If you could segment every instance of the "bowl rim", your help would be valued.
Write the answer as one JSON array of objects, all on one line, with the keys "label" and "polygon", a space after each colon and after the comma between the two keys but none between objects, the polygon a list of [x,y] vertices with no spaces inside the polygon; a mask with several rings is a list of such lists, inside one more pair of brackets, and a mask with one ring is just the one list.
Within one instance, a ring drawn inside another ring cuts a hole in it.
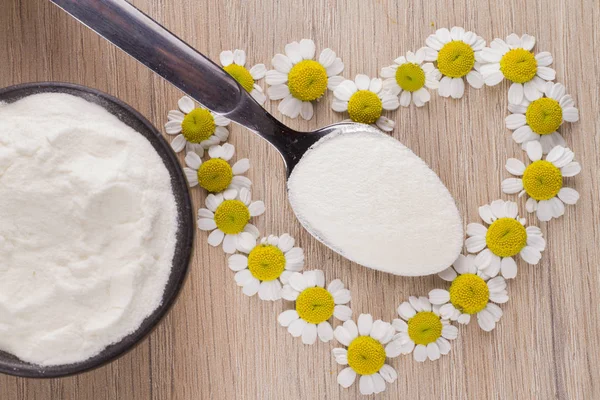
[{"label": "bowl rim", "polygon": [[[142,342],[158,325],[170,310],[180,294],[188,274],[193,249],[195,226],[187,180],[177,158],[170,145],[161,134],[143,115],[123,101],[100,90],[77,84],[64,82],[44,81],[17,84],[0,89],[0,102],[5,101],[10,94],[12,102],[30,95],[49,92],[71,94],[105,107],[102,103],[114,106],[123,114],[116,114],[107,110],[148,140],[162,160],[170,175],[177,206],[179,222],[173,265],[163,293],[162,302],[149,316],[145,318],[135,331],[118,341],[104,348],[101,352],[90,358],[76,363],[51,366],[41,366],[25,362],[11,354],[0,351],[0,373],[27,378],[53,378],[70,376],[93,370],[114,361],[130,351]],[[137,121],[148,135],[141,132],[122,118],[128,117],[133,121]],[[14,361],[8,364],[4,357],[9,357]]]}]

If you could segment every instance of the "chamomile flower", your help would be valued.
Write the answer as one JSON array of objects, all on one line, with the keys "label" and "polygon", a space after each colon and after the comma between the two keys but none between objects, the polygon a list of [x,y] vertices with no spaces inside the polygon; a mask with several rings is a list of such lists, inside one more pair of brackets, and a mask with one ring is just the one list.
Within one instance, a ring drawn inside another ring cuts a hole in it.
[{"label": "chamomile flower", "polygon": [[504,193],[511,194],[519,193],[519,196],[527,195],[526,208],[528,212],[536,212],[539,221],[546,221],[562,216],[565,211],[565,204],[576,204],[579,198],[579,194],[576,190],[563,186],[563,178],[577,175],[581,170],[579,163],[573,161],[574,153],[568,148],[557,146],[548,153],[546,160],[542,159],[542,145],[538,142],[530,142],[527,146],[527,154],[532,163],[526,166],[519,160],[512,158],[508,159],[505,167],[508,172],[521,178],[507,178],[502,183],[502,189]]},{"label": "chamomile flower", "polygon": [[280,300],[282,285],[288,283],[290,277],[294,272],[302,270],[304,263],[304,253],[302,248],[294,247],[296,241],[287,233],[279,237],[272,235],[262,239],[258,245],[253,237],[246,235],[240,244],[242,254],[235,254],[229,257],[228,262],[229,268],[236,272],[235,280],[238,285],[243,287],[243,293],[250,297],[258,293],[260,300]]},{"label": "chamomile flower", "polygon": [[348,112],[350,119],[355,122],[374,125],[375,127],[388,132],[392,130],[395,124],[394,121],[382,116],[383,110],[396,110],[399,106],[398,97],[382,90],[383,87],[381,79],[377,78],[369,79],[367,75],[358,74],[354,81],[350,80],[344,80],[334,91],[335,98],[332,105],[332,109],[337,112]]},{"label": "chamomile flower", "polygon": [[358,319],[358,325],[350,319],[334,330],[335,339],[347,348],[335,348],[332,352],[338,364],[348,366],[338,374],[337,381],[344,388],[349,388],[360,374],[359,387],[361,394],[366,395],[383,392],[386,387],[385,382],[392,383],[397,379],[397,373],[394,368],[386,363],[386,358],[392,358],[397,356],[389,353],[390,348],[386,347],[395,334],[395,330],[391,324],[380,320],[373,321],[371,314],[361,314]]},{"label": "chamomile flower", "polygon": [[264,64],[257,64],[248,70],[245,66],[246,62],[246,53],[242,50],[237,49],[232,52],[229,50],[221,52],[220,57],[220,61],[224,70],[236,80],[259,104],[263,105],[266,99],[263,90],[256,82],[264,77],[266,73],[266,68]]},{"label": "chamomile flower", "polygon": [[253,225],[249,223],[251,218],[262,215],[265,211],[265,204],[261,201],[251,201],[251,195],[249,189],[243,188],[239,190],[233,189],[227,189],[223,193],[213,194],[209,194],[206,199],[206,208],[202,208],[198,210],[198,216],[197,225],[200,230],[211,231],[208,237],[208,243],[214,247],[219,246],[222,242],[225,253],[232,254],[238,249],[242,251],[248,246],[243,244],[248,241],[250,235],[256,239],[259,235],[258,229]]},{"label": "chamomile flower", "polygon": [[535,37],[525,34],[520,37],[513,33],[507,37],[506,41],[499,39],[494,39],[490,45],[477,54],[478,61],[482,62],[481,71],[486,85],[493,86],[506,79],[512,82],[508,93],[509,104],[521,104],[524,99],[534,101],[541,97],[545,83],[555,79],[556,73],[550,66],[554,60],[549,52],[542,52],[535,54],[531,51],[535,44]]},{"label": "chamomile flower", "polygon": [[183,96],[178,102],[179,110],[171,110],[168,114],[168,121],[165,125],[166,133],[172,135],[176,135],[171,144],[174,151],[179,152],[186,147],[186,152],[194,152],[202,157],[205,149],[218,144],[227,140],[229,133],[226,127],[230,123],[229,119],[213,113],[208,109],[201,107],[195,107],[193,100],[187,96]]},{"label": "chamomile flower", "polygon": [[539,141],[542,145],[543,153],[547,154],[554,146],[565,146],[565,140],[557,131],[564,121],[575,122],[579,120],[579,113],[571,96],[566,93],[565,86],[559,83],[547,82],[543,87],[543,92],[545,96],[531,102],[525,98],[519,105],[509,104],[510,115],[506,119],[506,127],[514,131],[513,139],[525,148],[525,144],[532,141]]},{"label": "chamomile flower", "polygon": [[329,48],[322,50],[317,62],[313,59],[315,55],[315,43],[309,39],[303,39],[299,42],[293,42],[285,46],[285,54],[276,54],[271,61],[275,69],[266,72],[266,84],[271,85],[267,90],[269,97],[273,100],[282,100],[277,108],[282,114],[292,118],[300,116],[306,120],[312,119],[313,113],[313,101],[320,99],[325,93],[327,89],[333,90],[344,80],[339,74],[344,70],[344,65],[340,58]]},{"label": "chamomile flower", "polygon": [[228,162],[233,157],[235,150],[233,145],[226,143],[222,145],[211,146],[208,151],[210,159],[202,162],[200,156],[194,152],[187,153],[185,159],[186,167],[184,167],[184,172],[191,188],[198,185],[211,193],[217,193],[232,188],[238,190],[242,188],[250,189],[251,182],[247,177],[240,175],[248,171],[250,165],[248,159],[242,159],[238,161],[232,166]]},{"label": "chamomile flower", "polygon": [[295,308],[281,313],[278,318],[278,322],[283,326],[288,328],[288,332],[295,337],[301,336],[303,344],[313,344],[318,336],[322,342],[327,342],[333,339],[333,329],[329,321],[332,316],[341,321],[348,321],[351,317],[352,311],[347,305],[351,299],[350,292],[339,279],[335,279],[325,288],[325,281],[323,271],[319,270],[305,271],[303,274],[297,272],[290,274],[288,283],[283,286],[281,294],[284,299],[295,302]]},{"label": "chamomile flower", "polygon": [[424,63],[427,53],[426,48],[421,48],[415,53],[408,51],[405,56],[401,56],[394,60],[394,64],[388,67],[381,68],[380,76],[385,79],[383,83],[383,88],[392,94],[398,96],[400,105],[404,107],[408,107],[412,101],[417,107],[423,106],[430,100],[431,96],[427,89],[437,89],[439,86],[440,72],[436,69],[432,63]]},{"label": "chamomile flower", "polygon": [[435,34],[430,35],[427,39],[426,61],[437,61],[437,67],[442,77],[440,81],[438,92],[440,96],[458,99],[462,97],[464,93],[464,78],[474,88],[479,89],[484,85],[483,77],[479,71],[480,65],[476,60],[475,54],[483,49],[486,43],[484,39],[471,31],[465,32],[465,29],[461,27],[454,27],[450,30],[444,28],[438,29]]},{"label": "chamomile flower", "polygon": [[498,200],[479,208],[479,216],[490,226],[486,227],[479,223],[469,223],[467,229],[466,249],[470,253],[478,253],[474,260],[475,266],[489,277],[495,277],[500,270],[503,277],[508,279],[516,277],[517,267],[514,257],[518,254],[526,262],[533,265],[537,264],[541,258],[541,252],[545,249],[546,243],[539,228],[534,226],[525,227],[525,219],[519,218],[517,204],[509,201]]},{"label": "chamomile flower", "polygon": [[394,355],[413,353],[414,359],[419,362],[423,362],[427,359],[433,361],[450,352],[450,344],[448,340],[455,340],[458,335],[458,328],[452,325],[447,318],[445,319],[440,316],[440,305],[432,305],[426,297],[418,297],[410,296],[408,302],[404,302],[399,306],[397,311],[401,319],[395,319],[392,324],[398,333],[386,347],[386,351]]},{"label": "chamomile flower", "polygon": [[492,331],[502,315],[502,311],[497,304],[502,304],[507,302],[509,298],[506,289],[507,284],[503,276],[488,276],[475,266],[475,256],[471,255],[466,256],[460,255],[451,267],[439,274],[442,279],[451,282],[450,290],[436,289],[429,292],[429,301],[439,308],[440,315],[462,324],[469,324],[472,315],[476,315],[480,327],[485,331]]}]

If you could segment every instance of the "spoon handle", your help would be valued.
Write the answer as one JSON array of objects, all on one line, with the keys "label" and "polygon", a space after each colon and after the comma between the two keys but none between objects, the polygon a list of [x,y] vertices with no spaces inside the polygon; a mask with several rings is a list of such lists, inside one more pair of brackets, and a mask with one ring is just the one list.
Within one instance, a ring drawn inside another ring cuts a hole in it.
[{"label": "spoon handle", "polygon": [[291,131],[263,109],[228,73],[145,14],[124,0],[50,0],[84,24],[202,104],[209,109],[230,119],[258,133],[272,143],[284,139],[272,137],[277,132],[283,133]]}]

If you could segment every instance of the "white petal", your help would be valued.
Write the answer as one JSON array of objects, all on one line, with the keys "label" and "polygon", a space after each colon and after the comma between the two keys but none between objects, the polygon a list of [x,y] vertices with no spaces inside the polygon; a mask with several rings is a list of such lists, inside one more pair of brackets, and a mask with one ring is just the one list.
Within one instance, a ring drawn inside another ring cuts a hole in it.
[{"label": "white petal", "polygon": [[309,39],[302,39],[299,44],[299,47],[300,53],[303,59],[308,60],[313,59],[315,55],[315,44],[313,40]]},{"label": "white petal", "polygon": [[506,163],[505,167],[508,172],[516,176],[520,176],[524,173],[525,169],[525,166],[523,162],[514,158],[509,158]]},{"label": "white petal", "polygon": [[195,107],[194,108],[194,103],[192,99],[188,96],[184,96],[178,100],[178,106],[181,111],[186,114],[190,113]]},{"label": "white petal", "polygon": [[490,206],[489,205],[485,205],[480,207],[479,207],[478,211],[480,216],[486,223],[491,224],[495,219]]},{"label": "white petal", "polygon": [[537,71],[537,75],[541,78],[548,81],[553,81],[556,77],[556,72],[554,69],[547,67],[538,66]]},{"label": "white petal", "polygon": [[380,370],[379,373],[383,378],[383,379],[389,383],[392,383],[396,381],[397,377],[397,373],[395,369],[389,365],[385,364],[384,364]]},{"label": "white petal", "polygon": [[438,345],[439,350],[442,355],[445,355],[449,353],[451,348],[450,344],[447,339],[441,337],[437,339],[435,343]]},{"label": "white petal", "polygon": [[513,104],[521,104],[523,100],[524,96],[524,89],[522,84],[518,83],[512,83],[509,89],[508,96],[508,101]]},{"label": "white petal", "polygon": [[376,373],[371,375],[373,381],[374,387],[374,393],[376,394],[385,391],[385,386],[386,388],[385,382],[383,378],[379,373]]},{"label": "white petal", "polygon": [[281,101],[278,106],[278,109],[282,114],[291,118],[297,118],[300,113],[302,109],[302,101],[294,97],[290,94]]},{"label": "white petal", "polygon": [[406,320],[408,320],[413,317],[416,313],[415,309],[407,302],[403,302],[398,308],[397,311],[400,316],[401,317]]},{"label": "white petal", "polygon": [[525,125],[526,123],[526,119],[525,115],[521,114],[511,114],[505,118],[506,127],[511,130],[514,130],[519,128]]},{"label": "white petal", "polygon": [[292,309],[291,310],[287,310],[278,315],[278,321],[281,326],[287,327],[294,321],[300,318],[296,310]]},{"label": "white petal", "polygon": [[502,191],[507,194],[513,194],[521,192],[523,189],[523,183],[521,178],[508,178],[504,180],[503,180],[501,184]]},{"label": "white petal", "polygon": [[532,36],[527,34],[523,34],[521,38],[521,46],[526,50],[530,51],[535,45],[535,37]]},{"label": "white petal", "polygon": [[568,107],[563,109],[563,119],[568,122],[577,122],[579,119],[579,113],[577,108],[573,107]]},{"label": "white petal", "polygon": [[236,49],[233,54],[233,59],[235,64],[242,66],[244,66],[246,62],[246,54],[243,50],[237,49]]},{"label": "white petal", "polygon": [[344,289],[337,291],[334,296],[333,295],[335,304],[347,304],[351,299],[351,295],[349,290],[347,289]]},{"label": "white petal", "polygon": [[349,80],[345,80],[340,84],[338,86],[334,91],[334,96],[338,99],[345,102],[349,101],[352,96],[358,89],[356,85],[353,81]]},{"label": "white petal", "polygon": [[450,301],[450,295],[448,291],[443,289],[434,289],[429,292],[429,301],[433,304],[441,305],[446,303]]},{"label": "white petal", "polygon": [[404,91],[400,94],[399,99],[399,101],[400,105],[404,107],[408,107],[410,104],[412,97],[411,92],[405,91]]},{"label": "white petal", "polygon": [[333,294],[337,293],[340,290],[344,289],[344,285],[342,281],[339,279],[334,279],[334,280],[330,282],[327,288],[328,291]]},{"label": "white petal", "polygon": [[180,133],[182,130],[181,121],[177,120],[170,120],[172,121],[168,121],[165,125],[165,129],[166,133],[172,135]]},{"label": "white petal", "polygon": [[467,75],[466,77],[467,81],[472,87],[476,89],[480,89],[484,85],[484,81],[483,77],[481,73],[477,71],[470,71]]},{"label": "white petal", "polygon": [[257,64],[252,67],[249,71],[251,75],[254,80],[259,80],[265,77],[267,70],[265,65],[261,63],[262,64]]},{"label": "white petal", "polygon": [[346,329],[342,326],[339,326],[335,328],[334,332],[334,336],[338,342],[346,346],[348,346],[353,339],[354,339]]},{"label": "white petal", "polygon": [[495,321],[493,316],[486,310],[485,309],[478,313],[477,314],[477,318],[479,326],[485,331],[488,332],[494,329],[495,325]]},{"label": "white petal", "polygon": [[304,329],[307,324],[307,322],[299,318],[300,319],[294,320],[296,321],[291,322],[288,328],[288,332],[294,337],[299,337],[301,336]]},{"label": "white petal", "polygon": [[358,327],[358,330],[361,336],[366,336],[370,334],[373,324],[373,319],[371,315],[369,314],[361,314],[358,319],[357,323]]},{"label": "white petal", "polygon": [[451,267],[450,267],[445,270],[439,273],[438,276],[442,279],[448,282],[451,282],[456,278],[457,274],[453,268]]},{"label": "white petal", "polygon": [[515,142],[521,144],[519,143],[524,143],[535,139],[539,137],[539,135],[535,134],[528,125],[526,125],[519,128],[514,131],[512,137]]},{"label": "white petal", "polygon": [[537,141],[533,141],[526,143],[526,144],[525,148],[528,156],[531,161],[537,161],[541,159],[543,153],[541,144]]},{"label": "white petal", "polygon": [[366,75],[362,74],[358,74],[355,78],[355,83],[358,90],[368,90],[370,83],[370,78]]},{"label": "white petal", "polygon": [[372,92],[377,94],[382,90],[383,84],[382,80],[378,78],[375,78],[371,79],[368,90],[369,90]]},{"label": "white petal", "polygon": [[[266,72],[266,78],[265,80],[268,85],[272,85],[277,86],[279,85],[287,87],[286,83],[288,79],[287,73],[283,73],[279,71],[275,70],[270,70]],[[266,90],[270,98],[277,100],[286,96],[281,94],[285,91],[282,87],[275,90],[271,87]],[[289,90],[286,91],[289,93]]]},{"label": "white petal", "polygon": [[336,58],[332,64],[328,67],[326,69],[327,76],[330,77],[340,74],[343,70],[344,69],[344,65],[341,59],[342,58]]},{"label": "white petal", "polygon": [[563,176],[564,177],[572,177],[580,173],[581,171],[581,167],[579,163],[577,162],[572,162],[562,168],[561,167],[561,172]]},{"label": "white petal", "polygon": [[295,290],[299,292],[301,292],[308,288],[308,284],[303,274],[299,273],[295,273],[290,276],[289,281],[289,285]]},{"label": "white petal", "polygon": [[419,344],[414,348],[413,353],[414,359],[418,362],[424,362],[427,358],[427,347],[423,345]]},{"label": "white petal", "polygon": [[477,253],[484,249],[487,246],[485,237],[481,236],[473,236],[468,238],[465,241],[465,245],[469,253]]},{"label": "white petal", "polygon": [[254,201],[256,202],[252,202],[248,208],[251,216],[253,217],[262,215],[265,211],[265,206],[263,202],[261,201]]},{"label": "white petal", "polygon": [[210,233],[207,239],[208,244],[214,247],[219,246],[222,242],[224,238],[225,234],[221,231],[218,228]]},{"label": "white petal", "polygon": [[441,356],[439,347],[438,346],[434,341],[433,343],[429,343],[427,346],[427,352],[428,358],[432,361],[438,360]]},{"label": "white petal", "polygon": [[328,77],[328,81],[327,88],[332,91],[334,91],[345,79],[341,76],[330,76],[332,77]]},{"label": "white petal", "polygon": [[494,86],[498,84],[504,79],[504,75],[501,71],[497,71],[492,73],[488,75],[484,75],[484,83],[489,86]]},{"label": "white petal", "polygon": [[302,101],[300,115],[304,120],[310,120],[313,116],[314,112],[312,103],[307,101],[304,101],[303,103]]},{"label": "white petal", "polygon": [[530,246],[527,246],[521,250],[520,255],[523,260],[528,263],[532,265],[536,264],[540,261],[541,257],[541,252],[536,249]]},{"label": "white petal", "polygon": [[352,368],[348,367],[344,369],[338,374],[337,379],[338,384],[344,388],[348,388],[349,387],[353,384],[356,379],[357,374],[356,373]]},{"label": "white petal", "polygon": [[305,344],[309,345],[314,344],[317,338],[317,326],[314,324],[308,323],[304,328],[302,334],[302,342]]},{"label": "white petal", "polygon": [[536,249],[541,252],[545,250],[546,246],[546,242],[542,235],[528,235],[527,238],[527,246],[530,246]]},{"label": "white petal", "polygon": [[[395,123],[394,121],[388,118],[382,116],[381,115],[376,122],[376,126],[380,129],[385,132],[390,132],[394,129]],[[400,104],[398,101],[398,105]]]},{"label": "white petal", "polygon": [[392,325],[394,328],[395,329],[400,332],[408,332],[408,326],[407,322],[401,319],[394,319]]},{"label": "white petal", "polygon": [[228,258],[228,265],[231,270],[236,272],[244,269],[247,268],[248,264],[248,260],[246,256],[239,254],[234,254]]},{"label": "white petal", "polygon": [[351,308],[345,305],[335,305],[333,314],[335,318],[341,321],[345,321],[349,320],[352,316],[352,312]]},{"label": "white petal", "polygon": [[250,282],[251,280],[255,279],[252,275],[250,271],[248,269],[244,269],[240,271],[239,271],[234,275],[234,279],[237,285],[239,286],[243,286]]},{"label": "white petal", "polygon": [[326,48],[321,53],[318,60],[321,65],[326,68],[332,65],[334,62],[336,58],[336,53],[331,50],[332,49]]},{"label": "white petal", "polygon": [[233,52],[229,50],[228,50],[220,53],[220,61],[222,65],[223,66],[227,66],[233,63],[233,58],[234,60],[233,53]]},{"label": "white petal", "polygon": [[292,61],[286,56],[282,54],[277,54],[273,57],[272,61],[273,67],[278,71],[287,75],[293,66],[293,65]]},{"label": "white petal", "polygon": [[171,141],[171,145],[172,149],[176,152],[179,152],[184,149],[185,145],[186,145],[186,141],[185,137],[181,134],[179,134]]},{"label": "white petal", "polygon": [[332,350],[332,354],[334,357],[336,362],[341,365],[346,365],[348,364],[347,355],[347,350],[344,348],[335,348]]},{"label": "white petal", "polygon": [[558,194],[559,199],[563,201],[566,204],[572,205],[576,204],[580,196],[579,193],[575,190],[571,188],[570,188],[565,187],[561,188]]},{"label": "white petal", "polygon": [[251,280],[246,283],[243,287],[242,291],[244,295],[250,296],[254,296],[258,291],[260,287],[260,282],[257,278],[252,278]]},{"label": "white petal", "polygon": [[334,336],[333,335],[333,329],[330,323],[326,321],[325,321],[317,325],[317,332],[319,339],[323,342],[328,342],[332,340]]},{"label": "white petal", "polygon": [[374,393],[375,392],[375,388],[373,380],[371,376],[369,375],[362,375],[359,380],[359,385],[360,393],[363,395],[370,395]]},{"label": "white petal", "polygon": [[286,284],[282,287],[281,294],[282,298],[289,301],[294,301],[298,298],[299,292],[292,288],[289,284],[289,278],[288,280],[288,284]]},{"label": "white petal", "polygon": [[524,96],[527,100],[531,102],[536,100],[542,97],[542,93],[539,89],[535,80],[531,80],[523,84],[524,88]]}]

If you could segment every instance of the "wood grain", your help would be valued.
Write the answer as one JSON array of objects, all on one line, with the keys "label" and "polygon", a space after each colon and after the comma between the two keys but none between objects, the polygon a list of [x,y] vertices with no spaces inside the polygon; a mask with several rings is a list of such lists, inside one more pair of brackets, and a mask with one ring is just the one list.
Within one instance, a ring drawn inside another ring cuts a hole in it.
[{"label": "wood grain", "polygon": [[[599,202],[600,128],[598,87],[600,83],[600,7],[597,0],[457,0],[453,1],[369,0],[135,0],[136,5],[214,60],[222,49],[246,48],[249,63],[268,62],[288,42],[310,36],[319,50],[330,46],[344,59],[346,78],[363,72],[374,76],[401,53],[422,46],[426,37],[438,27],[462,25],[490,40],[514,32],[535,34],[539,50],[552,51],[558,81],[565,83],[580,109],[581,122],[561,129],[583,167],[582,174],[568,183],[583,194],[577,207],[568,207],[565,217],[541,226],[549,242],[540,265],[531,267],[519,264],[520,273],[509,285],[510,302],[503,306],[505,314],[494,333],[483,333],[475,323],[461,329],[450,355],[436,362],[417,363],[407,356],[392,361],[400,376],[379,398],[440,399],[600,399],[600,347]],[[106,399],[331,399],[360,397],[357,385],[345,391],[335,383],[339,368],[329,354],[335,343],[304,346],[276,324],[276,315],[289,305],[279,302],[271,304],[244,296],[234,282],[221,249],[207,247],[205,233],[198,232],[190,276],[176,305],[158,328],[133,351],[107,366],[85,374],[64,379],[32,380],[0,376],[0,399],[36,400],[61,399],[93,400]],[[0,1],[0,87],[28,81],[53,80],[75,82],[100,89],[123,99],[160,127],[182,94],[44,0],[4,0]],[[393,135],[415,151],[439,174],[459,203],[465,222],[477,220],[477,207],[499,197],[504,163],[508,157],[525,157],[504,127],[508,86],[504,84],[494,88],[468,89],[462,102],[434,97],[428,107],[404,109],[389,114],[398,122]],[[249,132],[237,126],[230,131],[238,156],[252,159],[253,196],[266,202],[269,211],[256,222],[262,233],[292,233],[306,250],[308,268],[323,268],[328,279],[341,278],[351,288],[355,315],[366,311],[386,320],[394,319],[396,306],[410,295],[422,295],[445,284],[438,277],[402,278],[368,270],[342,259],[311,238],[296,221],[285,197],[283,164],[273,149]],[[316,107],[315,119],[308,121],[282,119],[294,128],[310,130],[344,118],[330,110],[331,94]],[[193,190],[194,206],[202,204],[203,194]],[[274,101],[266,106],[280,117]]]}]

